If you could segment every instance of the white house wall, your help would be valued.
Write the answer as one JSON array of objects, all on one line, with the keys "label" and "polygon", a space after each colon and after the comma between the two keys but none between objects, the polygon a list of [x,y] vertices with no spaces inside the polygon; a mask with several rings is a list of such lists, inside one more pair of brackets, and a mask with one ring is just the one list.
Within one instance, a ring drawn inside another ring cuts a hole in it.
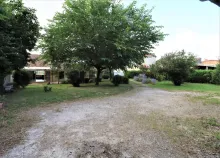
[{"label": "white house wall", "polygon": [[156,63],[156,57],[147,57],[149,58],[144,58],[144,64],[147,66],[149,66]]}]

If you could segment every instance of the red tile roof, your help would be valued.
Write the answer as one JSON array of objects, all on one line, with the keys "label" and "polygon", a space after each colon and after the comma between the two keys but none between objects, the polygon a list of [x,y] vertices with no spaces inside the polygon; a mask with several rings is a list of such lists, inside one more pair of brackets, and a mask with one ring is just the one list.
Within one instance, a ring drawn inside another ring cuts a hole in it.
[{"label": "red tile roof", "polygon": [[33,62],[29,62],[27,66],[30,67],[49,67],[49,65],[45,63],[41,58],[40,60],[40,55],[38,54],[32,54],[31,53],[30,58],[32,61]]},{"label": "red tile roof", "polygon": [[204,61],[200,64],[207,65],[215,65],[219,64],[219,60],[206,60]]}]

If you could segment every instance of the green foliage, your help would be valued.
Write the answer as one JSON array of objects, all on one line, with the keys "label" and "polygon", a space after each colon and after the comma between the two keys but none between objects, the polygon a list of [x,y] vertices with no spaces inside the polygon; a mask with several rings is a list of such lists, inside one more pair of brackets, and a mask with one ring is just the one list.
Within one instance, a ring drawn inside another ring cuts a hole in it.
[{"label": "green foliage", "polygon": [[29,83],[30,85],[31,79],[30,73],[24,70],[16,70],[13,74],[14,81],[17,85],[18,86],[22,86],[20,87],[25,88]]},{"label": "green foliage", "polygon": [[213,71],[212,78],[212,83],[217,84],[219,85],[220,83],[220,64],[219,64],[215,67],[217,68]]},{"label": "green foliage", "polygon": [[[220,140],[220,132],[217,132],[216,135],[216,139],[219,140]],[[220,145],[219,146],[220,148]]]},{"label": "green foliage", "polygon": [[4,95],[0,95],[0,103],[4,103],[6,100],[6,96]]},{"label": "green foliage", "polygon": [[155,75],[154,75],[156,80],[160,82],[165,80],[166,76],[161,74],[157,74]]},{"label": "green foliage", "polygon": [[124,76],[121,76],[121,84],[129,84],[129,78]]},{"label": "green foliage", "polygon": [[46,86],[44,86],[44,92],[48,92],[52,91],[52,87]]},{"label": "green foliage", "polygon": [[220,127],[220,125],[217,121],[216,118],[211,118],[207,119],[207,122],[206,123],[211,126],[215,126]]},{"label": "green foliage", "polygon": [[39,36],[39,24],[37,18],[35,14],[35,10],[28,8],[23,5],[21,0],[17,0],[9,1],[4,0],[0,2],[0,44],[0,73],[1,71],[0,80],[0,94],[2,91],[2,86],[4,77],[8,74],[12,72],[12,70],[17,70],[23,68],[27,63],[29,59],[29,55],[28,51],[31,51],[34,47],[36,43]]},{"label": "green foliage", "polygon": [[67,75],[70,82],[74,87],[80,87],[80,83],[81,83],[79,75],[79,72],[77,71],[72,71],[67,74]]},{"label": "green foliage", "polygon": [[130,70],[132,71],[127,71],[125,72],[125,76],[129,78],[134,78],[134,76],[139,76],[137,75],[141,74],[141,71],[135,70]]},{"label": "green foliage", "polygon": [[160,72],[159,71],[158,64],[154,64],[150,66],[150,70],[152,78],[154,78],[158,81],[161,82],[159,81],[163,81],[168,78],[166,78],[166,73]]},{"label": "green foliage", "polygon": [[[61,13],[57,13],[51,22],[48,28],[45,29],[46,34],[42,36],[40,45],[44,53],[49,55],[52,61],[54,59],[59,62],[80,62],[91,67],[95,67],[97,69],[97,73],[96,77],[99,78],[102,70],[107,68],[112,69],[120,69],[124,70],[127,66],[131,67],[139,65],[143,62],[143,57],[147,54],[154,48],[153,45],[164,39],[164,35],[161,31],[161,27],[153,25],[155,24],[150,14],[152,10],[149,10],[144,6],[140,8],[136,7],[136,3],[134,2],[127,6],[112,0],[66,0],[63,9],[65,10]],[[98,79],[96,84],[99,84]]]},{"label": "green foliage", "polygon": [[191,72],[189,76],[186,81],[188,82],[197,83],[211,83],[212,79],[212,76],[213,70],[196,70],[192,72]]},{"label": "green foliage", "polygon": [[158,73],[161,74],[167,74],[168,76],[174,84],[174,85],[179,86],[183,83],[185,79],[189,76],[192,69],[195,65],[196,64],[194,55],[187,53],[183,50],[182,51],[169,53],[165,55],[159,60],[156,63],[153,67],[154,70],[153,71]]},{"label": "green foliage", "polygon": [[116,86],[118,86],[121,82],[121,76],[119,75],[115,75],[112,80],[112,83]]},{"label": "green foliage", "polygon": [[109,75],[102,75],[102,78],[105,79],[109,79]]},{"label": "green foliage", "polygon": [[[102,78],[100,78],[99,77],[98,82],[101,82],[102,80]],[[97,78],[95,78],[95,82],[97,82]]]},{"label": "green foliage", "polygon": [[61,84],[69,84],[71,82],[68,80],[63,80],[62,79]]}]

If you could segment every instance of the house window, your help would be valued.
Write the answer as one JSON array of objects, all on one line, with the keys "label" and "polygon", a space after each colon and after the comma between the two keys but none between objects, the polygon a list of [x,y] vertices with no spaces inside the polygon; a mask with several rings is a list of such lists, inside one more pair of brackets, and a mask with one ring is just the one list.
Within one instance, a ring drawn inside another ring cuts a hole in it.
[{"label": "house window", "polygon": [[45,71],[36,71],[35,74],[36,80],[44,80],[45,76]]}]

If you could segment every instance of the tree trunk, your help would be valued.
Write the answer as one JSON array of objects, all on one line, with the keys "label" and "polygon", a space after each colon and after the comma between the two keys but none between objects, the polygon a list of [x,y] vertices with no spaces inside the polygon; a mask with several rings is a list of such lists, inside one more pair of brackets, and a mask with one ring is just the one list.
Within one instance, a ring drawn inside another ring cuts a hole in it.
[{"label": "tree trunk", "polygon": [[4,75],[0,75],[0,95],[3,95],[4,93],[4,85],[3,87],[4,82],[4,78],[5,76]]},{"label": "tree trunk", "polygon": [[97,74],[95,86],[96,84],[98,87],[99,83],[99,80],[101,72],[101,69],[100,68],[96,68],[97,70]]},{"label": "tree trunk", "polygon": [[109,66],[109,77],[111,81],[112,79],[112,70]]},{"label": "tree trunk", "polygon": [[60,78],[59,72],[58,70],[58,76],[57,74],[58,78],[58,85],[60,83],[60,79],[59,76]]}]

